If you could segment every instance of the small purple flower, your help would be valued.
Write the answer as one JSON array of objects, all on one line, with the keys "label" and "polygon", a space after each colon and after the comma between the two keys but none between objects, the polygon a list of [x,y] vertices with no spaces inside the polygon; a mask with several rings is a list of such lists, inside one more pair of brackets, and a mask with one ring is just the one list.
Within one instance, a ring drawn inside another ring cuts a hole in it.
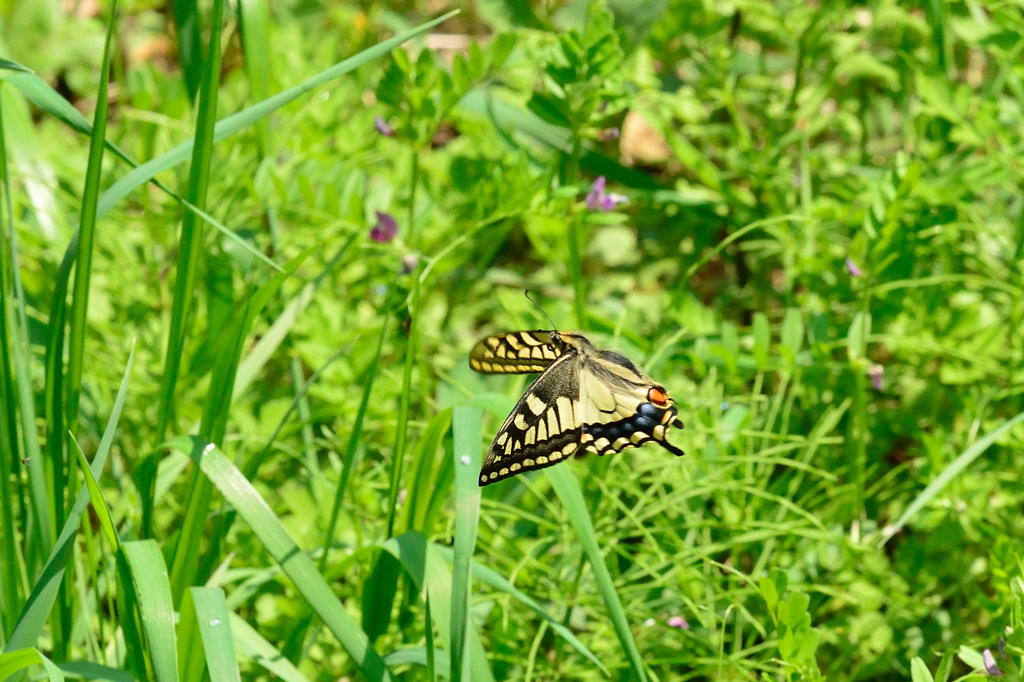
[{"label": "small purple flower", "polygon": [[871,380],[873,389],[877,391],[881,391],[883,387],[883,383],[882,382],[884,374],[884,367],[879,364],[874,364],[869,367],[868,374]]},{"label": "small purple flower", "polygon": [[386,243],[390,242],[397,236],[398,230],[398,226],[396,220],[389,213],[377,211],[376,213],[378,221],[376,225],[370,230],[370,238],[379,243]]},{"label": "small purple flower", "polygon": [[621,195],[605,192],[606,180],[604,176],[599,176],[594,182],[591,189],[586,196],[586,205],[589,210],[594,211],[611,211],[620,203],[626,202],[627,198]]},{"label": "small purple flower", "polygon": [[612,127],[605,129],[598,131],[598,138],[603,141],[609,141],[618,139],[620,136],[620,131],[618,127]]},{"label": "small purple flower", "polygon": [[993,655],[989,649],[985,649],[983,652],[983,661],[986,672],[991,676],[1000,676],[1004,673],[998,668]]},{"label": "small purple flower", "polygon": [[378,133],[386,137],[393,137],[395,133],[382,116],[378,115],[374,119],[374,125]]},{"label": "small purple flower", "polygon": [[669,627],[678,628],[682,630],[688,630],[690,626],[684,618],[680,616],[674,616],[667,619],[667,624]]},{"label": "small purple flower", "polygon": [[846,266],[847,269],[852,276],[857,277],[862,276],[862,271],[854,262],[851,258],[847,257],[845,260]]}]

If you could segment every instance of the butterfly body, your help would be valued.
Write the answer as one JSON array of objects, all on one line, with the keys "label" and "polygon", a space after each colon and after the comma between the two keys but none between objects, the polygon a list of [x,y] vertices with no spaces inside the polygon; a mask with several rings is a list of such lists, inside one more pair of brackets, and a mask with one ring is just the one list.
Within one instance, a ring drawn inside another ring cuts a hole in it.
[{"label": "butterfly body", "polygon": [[542,373],[524,394],[499,430],[487,453],[481,473],[480,486],[486,485],[523,472],[546,467],[572,456],[587,453],[603,455],[654,441],[677,455],[685,454],[666,440],[669,425],[682,426],[676,418],[677,410],[667,392],[627,358],[615,352],[595,348],[581,333],[537,330],[505,333],[487,337],[476,344],[470,355],[470,368],[483,373]]}]

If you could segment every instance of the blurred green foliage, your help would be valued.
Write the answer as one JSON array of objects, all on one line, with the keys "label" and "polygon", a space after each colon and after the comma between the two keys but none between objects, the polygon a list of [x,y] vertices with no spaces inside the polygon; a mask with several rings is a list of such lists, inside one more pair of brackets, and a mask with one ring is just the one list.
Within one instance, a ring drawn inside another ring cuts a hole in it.
[{"label": "blurred green foliage", "polygon": [[[396,534],[414,530],[443,545],[453,539],[451,406],[472,402],[487,409],[486,439],[525,387],[524,378],[474,376],[465,362],[469,347],[486,332],[549,325],[521,292],[531,288],[560,328],[582,325],[597,344],[621,349],[672,391],[687,429],[674,437],[689,456],[678,460],[655,447],[573,462],[635,640],[652,679],[947,680],[985,669],[984,649],[1009,679],[1019,679],[1024,635],[1024,429],[1014,425],[891,538],[886,530],[964,449],[1024,410],[1024,197],[1024,19],[1019,4],[949,0],[843,2],[638,0],[351,3],[322,0],[241,0],[226,10],[218,119],[450,8],[463,10],[429,35],[359,68],[214,147],[206,211],[280,264],[313,249],[252,322],[238,361],[224,350],[251,293],[275,275],[240,245],[206,228],[170,436],[192,433],[207,412],[222,415],[223,451],[244,470],[300,548],[334,547],[323,562],[325,576],[346,606],[386,609],[376,647],[400,679],[425,679],[423,579],[406,568],[391,591],[364,591],[387,533],[396,428],[410,429],[409,461],[398,484]],[[96,225],[80,413],[70,430],[92,462],[134,341],[135,368],[102,488],[123,541],[139,540],[147,488],[156,492],[152,531],[169,561],[191,494],[188,453],[162,450],[156,426],[182,207],[158,188],[146,185],[123,201]],[[16,284],[24,287],[31,390],[37,415],[48,414],[45,359],[59,265],[78,222],[90,141],[32,105],[10,81],[0,88],[19,278],[10,267],[10,224],[4,212],[4,367],[0,367],[5,487],[12,522],[0,609],[5,641],[47,555],[31,532],[31,490],[13,366]],[[566,627],[620,680],[633,674],[569,519],[545,477],[531,474],[484,488],[475,561],[507,579]],[[115,31],[107,137],[142,162],[187,139],[194,130],[197,54],[181,28],[208,36],[209,2],[122,1]],[[215,496],[196,584],[224,585],[230,607],[311,679],[357,676],[357,667],[278,569],[258,537]],[[0,0],[0,55],[29,67],[90,118],[96,102],[107,5],[86,0]],[[495,679],[598,680],[606,676],[521,599],[475,582],[470,609]],[[137,627],[110,609],[118,570],[90,519],[68,572],[75,629],[48,631],[38,648],[119,668],[125,665],[117,628]],[[629,201],[607,212],[588,209],[585,197],[598,175]],[[344,460],[353,462],[334,539],[325,537]],[[401,229],[393,241],[369,239],[379,211],[396,216]],[[375,379],[351,460],[347,448],[370,375]],[[414,276],[422,281],[414,344],[407,341]],[[183,163],[158,179],[183,194],[189,171]],[[128,172],[125,163],[105,155],[103,188]],[[243,656],[246,679],[268,673]],[[409,419],[395,423],[404,389]],[[245,68],[256,50],[267,69]],[[78,487],[49,496],[74,501]],[[395,135],[376,132],[379,115]],[[406,353],[415,367],[403,384]]]}]

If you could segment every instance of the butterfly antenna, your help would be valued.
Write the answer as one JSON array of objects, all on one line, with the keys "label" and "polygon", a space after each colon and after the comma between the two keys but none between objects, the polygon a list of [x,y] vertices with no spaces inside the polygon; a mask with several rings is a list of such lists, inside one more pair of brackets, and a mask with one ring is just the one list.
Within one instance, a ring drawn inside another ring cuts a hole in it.
[{"label": "butterfly antenna", "polygon": [[550,327],[551,330],[555,330],[556,326],[551,318],[535,299],[530,296],[530,289],[525,289],[524,294],[528,300],[535,305],[548,320],[551,326]]}]

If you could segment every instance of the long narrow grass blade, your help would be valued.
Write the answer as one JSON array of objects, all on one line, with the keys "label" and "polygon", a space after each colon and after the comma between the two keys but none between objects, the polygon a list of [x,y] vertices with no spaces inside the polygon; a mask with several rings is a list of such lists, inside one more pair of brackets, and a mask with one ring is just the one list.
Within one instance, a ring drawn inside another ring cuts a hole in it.
[{"label": "long narrow grass blade", "polygon": [[77,456],[85,479],[85,484],[88,491],[93,508],[99,520],[101,530],[107,539],[109,547],[116,550],[120,543],[113,524],[109,508],[95,478],[92,473],[89,463],[74,437],[70,436],[71,445]]},{"label": "long narrow grass blade", "polygon": [[[188,212],[183,215],[175,273],[175,281],[168,338],[160,387],[157,423],[157,440],[163,440],[170,421],[194,295],[194,285],[203,241],[201,225],[197,224],[194,214]],[[200,209],[205,209],[209,181],[220,76],[221,52],[221,38],[224,0],[214,0],[210,23],[210,34],[203,67],[203,75],[189,176],[185,199]]]},{"label": "long narrow grass blade", "polygon": [[584,496],[578,482],[568,466],[548,467],[544,470],[562,504],[568,512],[570,520],[588,558],[599,590],[608,610],[622,647],[638,680],[645,682],[647,677],[643,662],[633,636],[620,599],[602,554]]},{"label": "long narrow grass blade", "polygon": [[130,569],[132,582],[138,601],[142,624],[155,676],[157,682],[178,682],[177,639],[175,628],[175,616],[167,570],[159,545],[151,539],[123,543],[122,548],[123,554]]},{"label": "long narrow grass blade", "polygon": [[197,0],[173,0],[173,15],[178,44],[178,56],[182,69],[182,73],[190,99],[195,100],[202,80],[202,71],[203,61],[201,35],[201,19]]},{"label": "long narrow grass blade", "polygon": [[66,410],[66,423],[73,432],[76,428],[79,400],[81,387],[89,294],[91,281],[97,206],[99,195],[107,120],[111,41],[115,25],[117,5],[116,0],[111,5],[101,64],[101,69],[87,169],[81,203],[77,262],[70,314],[70,340],[69,345]]},{"label": "long narrow grass blade", "polygon": [[32,665],[42,665],[50,682],[63,682],[64,676],[60,669],[36,649],[32,648],[25,648],[0,654],[0,680],[4,680],[20,670]]},{"label": "long narrow grass blade", "polygon": [[[458,13],[458,11],[452,11],[372,47],[344,60],[308,79],[236,114],[227,117],[218,123],[215,129],[213,141],[219,142],[260,120],[304,94],[389,52],[395,47],[421,34]],[[194,144],[193,138],[131,171],[116,182],[101,196],[98,215],[102,216],[118,201],[139,186],[147,182],[159,173],[173,167],[189,158]]]},{"label": "long narrow grass blade", "polygon": [[[452,576],[437,548],[419,532],[410,531],[382,543],[382,548],[398,558],[419,590],[429,594],[431,599],[431,614],[441,643],[451,643],[452,623],[450,607],[452,596]],[[479,634],[473,623],[469,621],[467,626],[466,645],[469,661],[467,674],[463,677],[474,682],[493,682],[494,676],[489,666]]]},{"label": "long narrow grass blade", "polygon": [[[250,88],[249,97],[250,101],[259,102],[267,99],[270,95],[270,78],[271,70],[269,57],[271,53],[270,36],[270,14],[267,0],[240,0],[237,5],[246,73]],[[267,155],[270,151],[270,138],[269,127],[266,117],[255,122],[256,133],[262,155]]]},{"label": "long narrow grass blade", "polygon": [[231,612],[229,618],[236,652],[258,664],[269,672],[286,682],[308,682],[307,678],[286,658],[271,644],[265,639],[246,621],[235,613]]},{"label": "long narrow grass blade", "polygon": [[450,679],[457,682],[463,679],[463,670],[466,670],[465,641],[469,616],[469,604],[471,591],[470,568],[475,547],[481,495],[478,479],[481,468],[482,430],[483,411],[477,407],[460,405],[453,409],[452,419],[455,465],[455,519],[451,614],[452,626]]},{"label": "long narrow grass blade", "polygon": [[[611,674],[601,661],[577,638],[573,632],[547,613],[539,603],[514,586],[496,571],[473,561],[472,568],[472,577],[493,588],[509,595],[532,610],[543,619],[548,622],[549,626],[562,637],[575,649],[598,667],[606,676]],[[453,562],[454,554],[451,549],[435,545],[437,552],[449,562]]]},{"label": "long narrow grass blade", "polygon": [[296,545],[281,522],[251,484],[217,447],[209,444],[194,454],[202,470],[216,486],[290,578],[296,587],[353,659],[364,675],[373,682],[392,679],[382,659],[370,645],[367,636],[358,626],[324,580],[307,554]]},{"label": "long narrow grass blade", "polygon": [[[286,279],[302,264],[312,251],[312,247],[289,261],[284,272],[277,275],[254,292],[236,314],[227,333],[229,343],[217,355],[200,427],[200,434],[203,439],[219,444],[223,439],[230,410],[234,382],[244,342],[255,319],[272,299]],[[212,485],[196,471],[193,479],[192,490],[175,549],[171,573],[171,585],[177,603],[199,573],[199,556],[203,533],[211,501]],[[211,551],[217,552],[216,542]]]},{"label": "long narrow grass blade", "polygon": [[0,178],[3,186],[4,208],[4,222],[7,226],[4,244],[0,246],[0,253],[5,253],[0,268],[5,269],[4,282],[0,282],[1,296],[8,296],[8,301],[3,310],[5,324],[10,331],[11,360],[14,367],[18,394],[18,406],[24,450],[22,454],[28,461],[28,474],[34,529],[22,528],[25,537],[34,532],[41,542],[40,554],[45,555],[52,551],[54,532],[46,491],[45,470],[37,431],[35,398],[32,381],[25,296],[21,281],[17,237],[14,222],[14,215],[2,105],[0,105]]},{"label": "long narrow grass blade", "polygon": [[135,677],[125,671],[90,661],[69,661],[57,664],[61,671],[73,679],[94,680],[100,682],[136,682]]},{"label": "long narrow grass blade", "polygon": [[[80,525],[81,517],[90,499],[88,490],[83,484],[76,501],[44,568],[35,583],[17,624],[3,651],[11,651],[32,646],[40,637],[53,604],[74,544],[74,539]],[[134,356],[133,347],[109,418],[90,469],[94,478],[98,479],[105,465],[125,400]]]},{"label": "long narrow grass blade", "polygon": [[[202,682],[204,669],[208,671],[210,682],[239,682],[240,678],[231,627],[230,613],[227,608],[223,590],[218,587],[190,587],[189,592],[190,615],[198,632],[199,641],[191,641],[189,650],[181,651],[185,641],[179,640],[179,659],[183,654],[191,660],[182,663],[191,671],[197,671],[198,675],[182,675],[181,682]],[[181,626],[189,627],[183,613]],[[205,660],[198,654],[200,646],[205,655]]]},{"label": "long narrow grass blade", "polygon": [[10,316],[3,314],[9,307],[9,292],[4,278],[0,278],[0,313],[3,317],[0,321],[0,418],[0,507],[0,548],[5,558],[0,564],[0,628],[6,631],[11,628],[17,617],[23,595],[21,585],[17,547],[17,531],[14,514],[19,496],[12,469],[12,465],[18,452],[17,431],[15,407],[15,391],[11,375],[13,370],[9,362],[11,356],[8,352],[11,343],[8,334]]},{"label": "long narrow grass blade", "polygon": [[883,546],[890,538],[898,532],[947,485],[962,472],[1004,433],[1020,422],[1024,420],[1024,411],[1010,419],[963,451],[960,455],[943,470],[941,474],[920,493],[894,524],[886,527],[878,544],[879,547]]}]

